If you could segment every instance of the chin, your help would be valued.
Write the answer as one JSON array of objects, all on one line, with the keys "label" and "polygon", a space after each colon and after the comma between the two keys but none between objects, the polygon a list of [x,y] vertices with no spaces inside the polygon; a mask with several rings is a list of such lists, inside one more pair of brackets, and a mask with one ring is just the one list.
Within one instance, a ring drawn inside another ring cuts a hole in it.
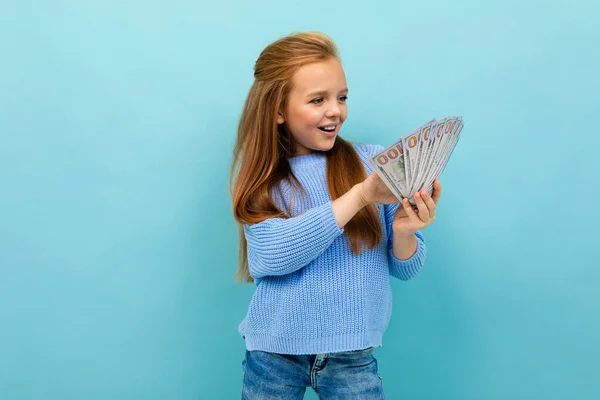
[{"label": "chin", "polygon": [[303,150],[300,152],[296,151],[294,156],[300,155],[317,152],[326,152],[331,150],[334,146],[337,135],[336,136],[328,140],[310,144],[311,145],[302,145]]},{"label": "chin", "polygon": [[323,144],[317,147],[312,149],[314,151],[319,151],[324,152],[329,151],[333,148],[335,143],[335,139],[334,139],[329,142],[325,144]]},{"label": "chin", "polygon": [[331,150],[335,144],[336,140],[338,136],[337,135],[329,141],[327,143],[326,147],[327,149],[325,150]]}]

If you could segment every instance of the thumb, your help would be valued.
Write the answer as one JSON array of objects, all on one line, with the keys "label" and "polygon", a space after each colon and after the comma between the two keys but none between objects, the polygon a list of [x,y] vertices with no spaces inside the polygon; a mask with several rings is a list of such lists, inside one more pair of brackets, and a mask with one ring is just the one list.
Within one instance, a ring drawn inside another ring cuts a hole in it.
[{"label": "thumb", "polygon": [[367,179],[371,179],[374,182],[382,181],[379,175],[374,171],[372,171],[368,177],[367,178]]}]

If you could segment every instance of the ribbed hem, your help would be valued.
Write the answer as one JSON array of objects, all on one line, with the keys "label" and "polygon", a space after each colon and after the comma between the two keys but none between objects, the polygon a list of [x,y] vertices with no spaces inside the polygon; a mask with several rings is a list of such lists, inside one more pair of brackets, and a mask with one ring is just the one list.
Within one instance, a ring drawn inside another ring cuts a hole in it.
[{"label": "ribbed hem", "polygon": [[365,331],[356,333],[335,335],[335,336],[312,338],[288,338],[272,337],[265,335],[245,335],[246,348],[250,351],[255,350],[285,354],[318,354],[358,350],[372,346],[381,348],[383,332],[377,331]]}]

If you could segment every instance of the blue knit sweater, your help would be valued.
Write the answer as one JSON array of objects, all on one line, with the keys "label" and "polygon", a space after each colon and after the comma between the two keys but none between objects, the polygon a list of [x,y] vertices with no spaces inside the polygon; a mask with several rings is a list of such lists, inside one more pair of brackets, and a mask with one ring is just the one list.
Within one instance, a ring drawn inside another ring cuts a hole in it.
[{"label": "blue knit sweater", "polygon": [[[333,212],[326,182],[326,158],[322,152],[290,158],[291,168],[307,192],[307,196],[293,195],[289,183],[281,183],[281,194],[274,193],[274,199],[282,209],[290,211],[292,217],[288,219],[272,218],[259,223],[244,226],[250,275],[255,279],[256,289],[251,300],[247,315],[237,328],[244,339],[248,350],[258,350],[286,354],[313,354],[364,349],[370,346],[379,347],[391,316],[392,304],[390,276],[403,280],[409,280],[418,274],[425,260],[426,249],[422,233],[416,232],[418,247],[414,255],[407,260],[398,260],[392,253],[393,235],[391,227],[394,213],[399,204],[385,205],[377,203],[384,239],[376,249],[368,249],[358,256],[353,254],[343,228],[338,228]],[[381,151],[384,147],[377,145],[353,144],[368,172],[372,173],[367,157]],[[286,206],[291,200],[291,209]]]}]

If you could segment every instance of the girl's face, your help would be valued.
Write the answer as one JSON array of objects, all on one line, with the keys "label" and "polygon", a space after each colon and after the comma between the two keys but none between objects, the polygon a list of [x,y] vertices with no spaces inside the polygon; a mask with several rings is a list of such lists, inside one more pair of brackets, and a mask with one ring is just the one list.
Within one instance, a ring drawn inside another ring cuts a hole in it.
[{"label": "girl's face", "polygon": [[294,75],[292,79],[292,87],[287,99],[284,115],[278,115],[277,124],[285,124],[293,139],[294,149],[294,156],[308,154],[314,151],[326,151],[331,149],[343,123],[347,116],[346,96],[348,92],[344,71],[339,61],[333,58],[327,60],[309,64],[302,66]]}]

